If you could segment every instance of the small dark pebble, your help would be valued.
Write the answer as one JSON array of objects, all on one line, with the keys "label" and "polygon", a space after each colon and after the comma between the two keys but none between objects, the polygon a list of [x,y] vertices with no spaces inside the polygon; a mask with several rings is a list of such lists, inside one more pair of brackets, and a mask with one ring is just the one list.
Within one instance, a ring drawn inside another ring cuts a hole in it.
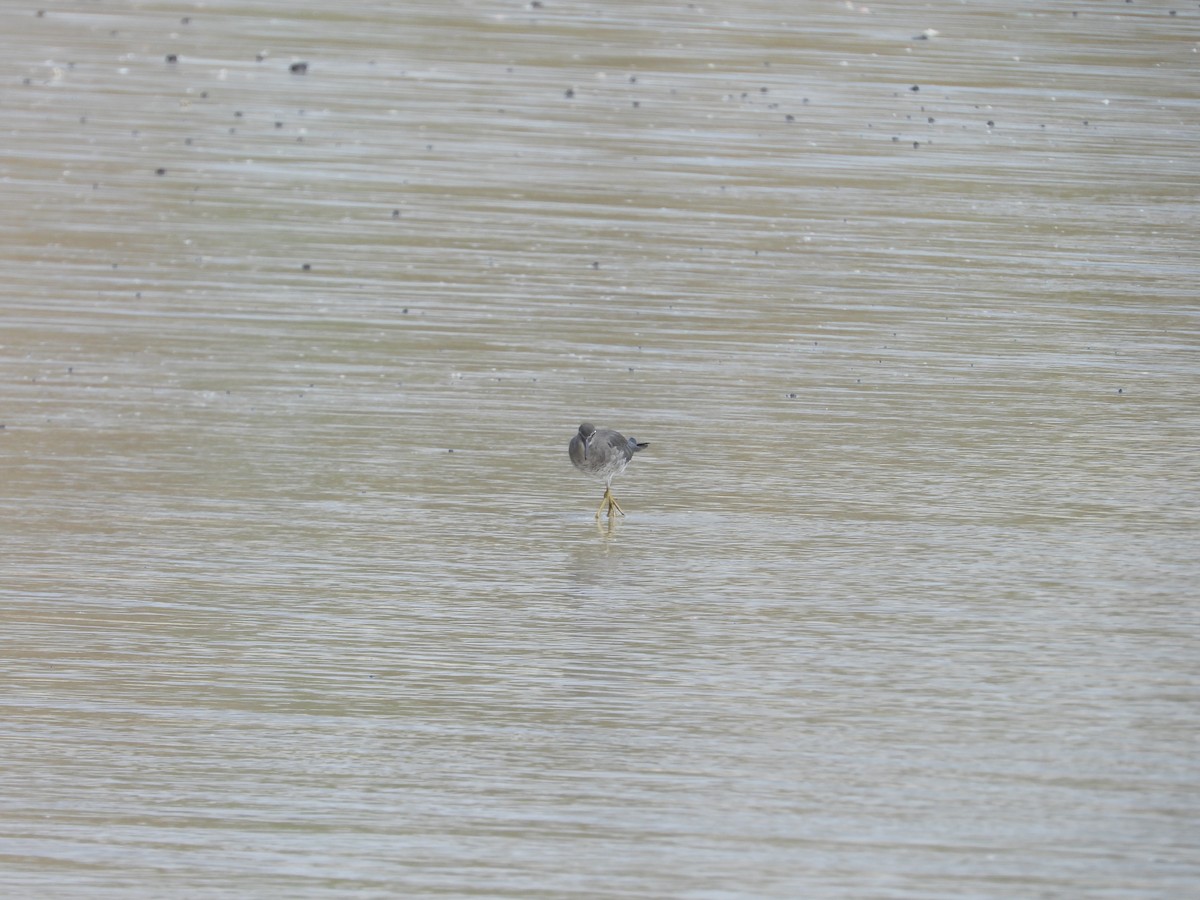
[{"label": "small dark pebble", "polygon": [[165,60],[168,63],[178,63],[178,58],[177,54],[171,53],[166,55]]},{"label": "small dark pebble", "polygon": [[308,62],[295,62],[290,65],[289,71],[294,74],[306,74],[308,70]]}]

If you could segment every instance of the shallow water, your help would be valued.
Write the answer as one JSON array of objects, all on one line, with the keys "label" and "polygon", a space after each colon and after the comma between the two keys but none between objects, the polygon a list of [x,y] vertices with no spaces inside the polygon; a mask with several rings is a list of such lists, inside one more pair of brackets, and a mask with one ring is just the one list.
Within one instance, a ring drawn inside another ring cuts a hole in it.
[{"label": "shallow water", "polygon": [[[417,4],[92,4],[1,12],[0,123],[5,137],[0,296],[0,612],[4,634],[0,790],[0,879],[9,891],[38,896],[1071,896],[1180,897],[1199,881],[1197,386],[1198,10],[1159,4],[789,4],[764,1],[739,5]],[[584,418],[651,442],[613,487],[628,517],[595,523],[601,488],[570,468],[565,445]]]}]

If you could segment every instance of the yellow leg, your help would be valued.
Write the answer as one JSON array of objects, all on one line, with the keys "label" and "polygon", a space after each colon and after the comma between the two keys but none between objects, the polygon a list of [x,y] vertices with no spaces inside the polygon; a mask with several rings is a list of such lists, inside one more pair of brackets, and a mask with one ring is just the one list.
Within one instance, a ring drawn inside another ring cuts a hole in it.
[{"label": "yellow leg", "polygon": [[613,496],[612,496],[610,491],[608,495],[609,505],[609,518],[611,518],[614,509],[622,518],[625,514]]},{"label": "yellow leg", "polygon": [[607,486],[599,507],[596,512],[595,517],[598,521],[603,511],[607,513],[608,518],[612,518],[614,509],[620,517],[625,515],[623,511],[611,493],[611,488]]}]

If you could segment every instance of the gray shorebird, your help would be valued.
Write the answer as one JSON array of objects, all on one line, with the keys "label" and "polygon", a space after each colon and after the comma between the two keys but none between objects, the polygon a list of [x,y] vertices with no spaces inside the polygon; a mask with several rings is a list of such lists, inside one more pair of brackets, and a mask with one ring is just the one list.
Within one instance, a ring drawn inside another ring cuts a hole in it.
[{"label": "gray shorebird", "polygon": [[585,422],[579,426],[578,432],[569,442],[569,456],[575,467],[585,474],[604,479],[606,485],[604,494],[596,513],[597,520],[606,508],[608,517],[612,517],[614,509],[619,516],[625,514],[611,493],[611,479],[623,472],[635,453],[649,446],[648,442],[637,442],[633,437],[627,438],[615,430],[607,429],[597,429],[591,424]]}]

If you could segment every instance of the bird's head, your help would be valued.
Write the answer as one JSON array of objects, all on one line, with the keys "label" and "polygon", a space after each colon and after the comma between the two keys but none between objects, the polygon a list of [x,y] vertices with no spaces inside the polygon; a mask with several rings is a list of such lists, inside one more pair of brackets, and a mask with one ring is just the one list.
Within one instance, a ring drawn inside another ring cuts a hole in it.
[{"label": "bird's head", "polygon": [[589,444],[595,433],[596,429],[592,424],[586,422],[580,425],[578,433],[581,439],[583,448],[583,459],[587,458]]}]

